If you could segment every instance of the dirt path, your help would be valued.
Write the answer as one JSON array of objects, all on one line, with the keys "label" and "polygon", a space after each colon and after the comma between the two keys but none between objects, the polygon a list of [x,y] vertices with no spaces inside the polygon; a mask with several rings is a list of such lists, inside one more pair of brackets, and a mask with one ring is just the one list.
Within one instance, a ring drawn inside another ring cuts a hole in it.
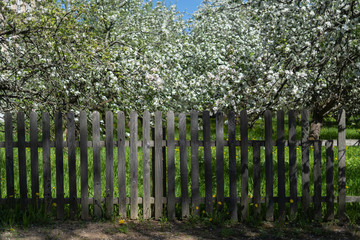
[{"label": "dirt path", "polygon": [[111,222],[84,222],[78,221],[54,222],[50,224],[41,226],[33,226],[23,229],[19,227],[15,227],[10,229],[3,229],[0,233],[0,239],[25,239],[34,240],[47,239],[52,240],[89,239],[133,239],[137,240],[154,239],[164,240],[169,239],[181,240],[186,239],[285,239],[322,239],[326,240],[345,239],[360,239],[360,227],[352,225],[339,226],[334,224],[326,224],[313,226],[309,224],[305,226],[290,226],[286,225],[280,226],[273,223],[263,223],[258,226],[246,226],[241,224],[230,226],[216,226],[211,224],[184,222],[164,222],[152,221],[128,221],[123,224]]}]

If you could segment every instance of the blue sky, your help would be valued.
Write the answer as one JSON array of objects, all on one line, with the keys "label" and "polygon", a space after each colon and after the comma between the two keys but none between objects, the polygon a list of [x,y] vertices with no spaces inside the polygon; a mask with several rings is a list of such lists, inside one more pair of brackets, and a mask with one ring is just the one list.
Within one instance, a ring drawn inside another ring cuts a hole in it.
[{"label": "blue sky", "polygon": [[[177,5],[178,11],[182,12],[186,11],[188,14],[192,14],[193,12],[197,10],[197,9],[200,5],[202,1],[203,0],[165,0],[166,4],[169,6],[175,4]],[[183,17],[186,19],[190,17],[190,15],[187,15]]]}]

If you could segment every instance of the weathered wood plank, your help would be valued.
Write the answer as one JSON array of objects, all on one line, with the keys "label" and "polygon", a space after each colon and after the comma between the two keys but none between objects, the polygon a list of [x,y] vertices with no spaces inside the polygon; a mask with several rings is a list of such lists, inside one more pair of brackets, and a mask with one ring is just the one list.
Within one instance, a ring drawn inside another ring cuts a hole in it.
[{"label": "weathered wood plank", "polygon": [[25,137],[25,125],[24,112],[18,112],[17,117],[17,124],[18,142],[18,146],[19,168],[19,175],[20,195],[22,208],[25,209],[26,207],[26,201],[23,200],[27,198],[27,181],[26,158]]},{"label": "weathered wood plank", "polygon": [[113,196],[114,192],[113,181],[113,164],[114,166],[113,151],[114,144],[113,137],[113,114],[111,111],[107,111],[106,114],[105,125],[106,123],[106,191],[105,195],[106,217],[110,219],[113,214],[114,209],[113,202]]},{"label": "weathered wood plank", "polygon": [[204,154],[205,186],[205,207],[206,211],[208,214],[212,214],[213,207],[212,186],[212,176],[211,155],[211,143],[210,122],[210,118],[209,111],[204,111],[203,114],[203,132],[204,150]]},{"label": "weathered wood plank", "polygon": [[291,110],[288,112],[288,116],[289,138],[289,169],[290,191],[290,216],[293,217],[296,215],[297,211],[297,178],[297,156],[296,150],[297,152],[296,145],[296,121],[295,112]]},{"label": "weathered wood plank", "polygon": [[307,110],[303,110],[302,113],[301,124],[302,122],[302,199],[303,209],[306,214],[309,214],[310,198],[310,176],[309,155],[309,114]]},{"label": "weathered wood plank", "polygon": [[216,173],[217,189],[217,193],[216,195],[217,199],[217,203],[221,203],[222,204],[218,204],[218,210],[221,211],[223,210],[224,196],[224,120],[223,113],[219,112],[216,115]]},{"label": "weathered wood plank", "polygon": [[[238,220],[238,215],[237,210],[238,212],[237,203],[237,178],[236,173],[237,175],[236,168],[236,147],[235,143],[236,139],[236,133],[235,129],[236,125],[235,120],[235,113],[233,112],[229,112],[228,117],[228,128],[229,150],[229,173],[230,195],[230,216],[232,221],[237,222]],[[246,124],[246,129],[247,127],[247,122]]]},{"label": "weathered wood plank", "polygon": [[254,209],[255,218],[256,217],[260,216],[261,210],[261,197],[260,193],[261,185],[261,177],[260,173],[261,173],[260,153],[260,145],[257,141],[253,146],[253,179],[254,193],[253,197]]},{"label": "weathered wood plank", "polygon": [[68,162],[69,178],[69,182],[70,204],[70,216],[71,218],[75,218],[77,214],[78,209],[77,198],[77,192],[76,171],[76,157],[75,136],[75,126],[74,113],[70,111],[67,115],[67,125],[68,129],[67,133],[68,147]]},{"label": "weathered wood plank", "polygon": [[93,172],[94,194],[94,216],[99,219],[102,215],[101,198],[101,169],[100,148],[100,116],[99,112],[95,111],[92,116],[92,122],[93,154]]},{"label": "weathered wood plank", "polygon": [[163,170],[162,149],[163,132],[162,125],[162,112],[158,111],[155,114],[155,219],[159,219],[162,217],[163,209],[163,205],[162,201],[163,195]]},{"label": "weathered wood plank", "polygon": [[47,211],[51,212],[51,201],[52,197],[51,188],[51,170],[50,149],[50,113],[46,112],[42,114],[42,143],[43,171],[43,181],[44,195],[45,203]]},{"label": "weathered wood plank", "polygon": [[334,220],[334,198],[335,200],[334,191],[334,156],[333,145],[333,141],[329,140],[331,141],[326,141],[326,214],[325,219],[328,221]]},{"label": "weathered wood plank", "polygon": [[271,111],[267,110],[266,112],[265,110],[265,165],[266,171],[265,169],[266,179],[266,198],[265,202],[266,208],[266,220],[269,221],[273,221],[274,219],[273,193],[273,158],[272,151],[273,147],[272,140],[272,115]]},{"label": "weathered wood plank", "polygon": [[138,148],[136,142],[137,144],[138,132],[138,116],[137,114],[134,110],[130,115],[130,179],[131,183],[130,194],[131,199],[130,206],[131,209],[130,214],[131,219],[137,219],[138,217],[138,205],[137,201],[138,195],[138,157],[137,152]]},{"label": "weathered wood plank", "polygon": [[63,156],[63,128],[62,113],[60,112],[56,112],[55,115],[55,133],[56,155],[56,185],[57,207],[57,218],[59,219],[63,219],[64,217],[64,177]]},{"label": "weathered wood plank", "polygon": [[174,113],[171,111],[167,113],[167,150],[168,172],[168,201],[167,205],[168,209],[168,216],[169,220],[174,220],[175,218],[175,200],[176,202],[175,195],[175,143],[174,139],[175,135],[174,134],[175,130],[174,121]]},{"label": "weathered wood plank", "polygon": [[241,208],[241,216],[242,220],[246,220],[248,217],[248,213],[249,213],[248,209],[249,205],[248,200],[248,175],[249,177],[248,170],[248,119],[246,110],[242,110],[240,114],[241,130],[240,128],[241,136],[241,204],[240,202]]},{"label": "weathered wood plank", "polygon": [[317,220],[321,220],[322,216],[321,199],[321,193],[322,189],[321,184],[322,184],[321,173],[321,141],[315,141],[314,144],[314,218]]},{"label": "weathered wood plank", "polygon": [[120,217],[124,218],[128,217],[126,215],[126,168],[125,147],[125,116],[123,112],[118,112],[117,117],[117,131],[118,153],[118,178],[119,200],[119,213]]},{"label": "weathered wood plank", "polygon": [[143,124],[142,128],[143,134],[143,149],[142,147],[143,155],[143,215],[144,219],[148,219],[151,218],[151,211],[150,196],[151,192],[150,185],[151,181],[150,176],[150,115],[149,111],[145,111],[143,114]]},{"label": "weathered wood plank", "polygon": [[280,111],[277,112],[277,143],[278,173],[278,195],[279,201],[278,199],[279,219],[284,222],[286,216],[285,207],[285,141],[284,120],[284,112],[280,110]]},{"label": "weathered wood plank", "polygon": [[189,216],[189,201],[188,186],[188,182],[187,161],[187,157],[186,136],[186,116],[184,113],[180,113],[182,114],[179,114],[179,130],[180,152],[180,164],[181,186],[181,196],[182,214],[182,218],[185,218]]},{"label": "weathered wood plank", "polygon": [[38,198],[39,192],[39,176],[38,149],[38,135],[37,120],[37,116],[36,112],[31,112],[30,115],[30,140],[31,160],[31,184],[32,198],[34,201]]},{"label": "weathered wood plank", "polygon": [[200,211],[200,201],[199,180],[199,167],[198,134],[198,113],[194,111],[191,111],[190,118],[191,116],[191,127],[190,125],[191,131],[191,177],[192,185],[191,183],[192,197],[191,195],[192,201],[192,215],[194,216],[198,216]]},{"label": "weathered wood plank", "polygon": [[339,203],[338,210],[338,217],[341,221],[342,220],[346,219],[345,211],[346,201],[346,147],[345,142],[346,144],[346,119],[345,110],[341,109],[340,111],[339,109],[338,124],[338,177],[339,175],[338,184]]},{"label": "weathered wood plank", "polygon": [[87,126],[87,114],[85,111],[81,111],[80,114],[80,164],[81,186],[81,218],[84,220],[88,220],[90,219],[89,214],[89,208],[88,204],[89,200],[88,177],[88,152],[87,143],[88,139]]}]

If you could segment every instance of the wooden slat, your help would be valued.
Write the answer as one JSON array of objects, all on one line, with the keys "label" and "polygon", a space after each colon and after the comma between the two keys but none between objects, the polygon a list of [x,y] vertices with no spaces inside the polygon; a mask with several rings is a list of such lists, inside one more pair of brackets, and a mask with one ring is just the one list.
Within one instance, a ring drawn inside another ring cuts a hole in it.
[{"label": "wooden slat", "polygon": [[189,216],[189,201],[188,186],[188,182],[187,161],[187,157],[186,136],[186,116],[184,113],[180,113],[182,114],[179,114],[179,130],[180,152],[180,164],[181,186],[181,196],[182,214],[182,218],[185,218]]},{"label": "wooden slat", "polygon": [[5,112],[5,147],[6,169],[6,181],[8,204],[13,205],[14,203],[14,169],[13,148],[13,135],[12,118],[12,114],[9,112]]},{"label": "wooden slat", "polygon": [[[232,221],[236,222],[238,221],[237,204],[237,181],[236,170],[237,166],[236,161],[236,147],[235,143],[236,139],[235,122],[235,113],[233,112],[229,112],[228,117],[228,128],[229,150],[229,173],[230,195],[230,216]],[[247,127],[247,122],[246,124],[246,129]]]},{"label": "wooden slat", "polygon": [[321,184],[322,184],[321,173],[321,141],[315,141],[314,144],[314,218],[318,220],[321,220],[322,216],[321,199],[321,193],[322,189]]},{"label": "wooden slat", "polygon": [[80,114],[80,163],[81,185],[81,218],[84,220],[89,220],[89,212],[88,201],[89,197],[88,182],[88,153],[87,142],[88,138],[87,127],[87,114],[85,111],[81,111]]},{"label": "wooden slat", "polygon": [[288,116],[289,138],[289,169],[290,191],[290,216],[293,217],[296,215],[297,211],[297,164],[296,133],[296,121],[295,112],[291,110],[288,112]]},{"label": "wooden slat", "polygon": [[44,195],[45,203],[47,211],[51,211],[51,203],[52,195],[51,190],[52,192],[51,185],[51,170],[50,149],[50,113],[46,112],[42,114],[42,143],[43,171],[43,181]]},{"label": "wooden slat", "polygon": [[175,129],[174,122],[174,113],[171,111],[167,113],[167,150],[168,172],[168,201],[167,205],[168,211],[168,216],[169,220],[174,220],[175,218],[175,150],[174,133]]},{"label": "wooden slat", "polygon": [[346,199],[346,144],[345,146],[346,140],[346,119],[345,110],[341,109],[340,111],[339,109],[338,124],[338,177],[339,175],[338,186],[339,201],[338,212],[338,217],[341,221],[342,220],[346,219],[345,211]]},{"label": "wooden slat", "polygon": [[113,196],[114,192],[113,181],[113,146],[114,148],[113,139],[113,114],[111,111],[107,111],[106,114],[105,125],[106,123],[106,194],[105,192],[106,199],[105,203],[106,209],[106,217],[110,219],[113,214],[114,209],[113,202]]},{"label": "wooden slat", "polygon": [[208,214],[212,214],[213,207],[212,186],[212,176],[211,155],[211,143],[210,124],[210,120],[209,111],[204,111],[203,114],[203,130],[204,150],[204,154],[205,186],[205,207],[206,211]]},{"label": "wooden slat", "polygon": [[145,111],[143,114],[143,124],[142,128],[143,134],[143,149],[142,147],[143,155],[143,215],[144,219],[148,219],[151,218],[151,211],[150,196],[151,192],[150,185],[150,152],[150,115],[149,111]]},{"label": "wooden slat", "polygon": [[248,217],[248,163],[248,121],[247,114],[246,110],[242,110],[240,114],[241,122],[241,130],[240,128],[241,136],[241,205],[241,216],[242,220],[246,220]]},{"label": "wooden slat", "polygon": [[100,116],[99,112],[94,111],[96,112],[93,112],[92,120],[93,142],[93,172],[94,194],[94,216],[99,219],[102,215],[101,200],[101,170],[100,149]]},{"label": "wooden slat", "polygon": [[138,136],[137,137],[138,127],[138,117],[137,113],[134,110],[130,115],[130,179],[131,183],[130,194],[131,199],[130,206],[131,209],[130,214],[131,219],[137,219],[138,217],[138,205],[137,201],[138,195],[138,167],[137,144],[136,144]]},{"label": "wooden slat", "polygon": [[56,154],[56,185],[57,207],[57,218],[59,219],[63,219],[64,217],[64,177],[63,156],[63,141],[62,116],[61,112],[56,112],[55,115],[55,132]]},{"label": "wooden slat", "polygon": [[280,111],[277,112],[277,144],[278,176],[278,195],[279,199],[278,203],[279,215],[279,219],[284,222],[286,214],[285,211],[285,141],[284,120],[284,112],[280,110]]},{"label": "wooden slat", "polygon": [[260,154],[260,145],[258,142],[253,145],[253,179],[254,193],[253,197],[254,209],[255,218],[259,216],[261,212],[261,197],[260,193],[261,183],[261,177],[260,172],[261,174]]},{"label": "wooden slat", "polygon": [[77,200],[77,192],[76,171],[76,157],[75,136],[75,126],[74,113],[70,111],[67,115],[67,125],[68,129],[67,133],[68,147],[68,160],[69,178],[69,182],[70,204],[70,216],[71,218],[75,218],[77,214],[78,209]]},{"label": "wooden slat", "polygon": [[274,219],[273,195],[273,158],[272,151],[273,147],[272,142],[272,115],[271,111],[267,110],[266,112],[265,110],[265,165],[266,171],[265,169],[266,177],[266,203],[265,201],[266,207],[266,220],[269,221],[273,221]]},{"label": "wooden slat", "polygon": [[39,173],[38,168],[39,170],[38,155],[38,135],[37,120],[37,116],[36,112],[31,112],[30,115],[30,138],[31,158],[31,183],[32,197],[34,200],[38,198],[39,190]]},{"label": "wooden slat", "polygon": [[223,113],[219,112],[216,115],[216,172],[217,188],[217,192],[216,197],[217,203],[221,203],[222,204],[217,204],[219,212],[223,210],[224,196],[224,120]]},{"label": "wooden slat", "polygon": [[166,148],[163,143],[165,142],[165,145],[166,145],[166,127],[163,126],[162,128],[162,132],[163,140],[161,146],[162,144],[162,166],[163,172],[162,179],[163,185],[162,183],[163,189],[163,197],[166,197],[167,195],[167,179],[166,175],[167,169],[166,152]]},{"label": "wooden slat", "polygon": [[302,122],[302,199],[303,209],[306,214],[309,214],[310,198],[310,176],[309,155],[309,115],[307,110],[303,110],[302,113],[301,124]]},{"label": "wooden slat", "polygon": [[190,118],[191,116],[191,177],[192,185],[191,183],[192,197],[191,195],[192,201],[192,215],[194,216],[198,216],[200,211],[200,201],[199,180],[199,162],[198,141],[198,113],[194,111],[191,111]]},{"label": "wooden slat", "polygon": [[334,220],[334,198],[335,200],[334,191],[334,156],[333,145],[333,141],[329,140],[331,141],[326,141],[326,214],[325,219],[328,221]]},{"label": "wooden slat", "polygon": [[117,131],[118,153],[118,178],[119,200],[119,214],[122,218],[126,218],[126,169],[125,148],[125,116],[123,112],[118,112],[117,117]]},{"label": "wooden slat", "polygon": [[158,111],[155,114],[155,219],[159,219],[162,217],[163,209],[162,199],[163,197],[163,168],[162,147],[163,134],[162,123],[162,112]]},{"label": "wooden slat", "polygon": [[19,174],[20,196],[21,200],[22,198],[21,204],[23,208],[24,210],[26,206],[26,201],[22,201],[27,198],[27,181],[26,158],[25,137],[25,125],[24,112],[18,112],[17,117],[17,122],[18,142],[18,146],[19,168]]}]

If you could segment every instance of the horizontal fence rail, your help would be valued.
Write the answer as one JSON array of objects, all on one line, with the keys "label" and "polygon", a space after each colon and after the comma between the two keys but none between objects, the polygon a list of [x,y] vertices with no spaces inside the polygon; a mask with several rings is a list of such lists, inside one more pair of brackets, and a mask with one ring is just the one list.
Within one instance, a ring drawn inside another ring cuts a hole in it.
[{"label": "horizontal fence rail", "polygon": [[[309,113],[304,110],[301,114],[302,139],[296,139],[296,117],[294,111],[288,111],[288,129],[285,129],[285,113],[279,110],[276,115],[276,125],[277,135],[273,137],[273,114],[269,110],[264,113],[265,140],[249,140],[247,111],[243,110],[237,117],[232,111],[226,116],[220,112],[216,114],[215,119],[211,119],[209,112],[198,113],[193,111],[190,115],[156,112],[153,117],[146,110],[140,118],[136,112],[130,113],[128,125],[124,112],[106,112],[102,123],[100,113],[94,112],[90,117],[83,110],[76,119],[74,113],[56,113],[53,120],[48,113],[43,113],[40,118],[35,111],[30,113],[28,132],[26,130],[25,115],[22,111],[15,115],[7,111],[4,116],[4,140],[0,142],[0,177],[6,180],[6,186],[0,183],[0,204],[12,207],[18,203],[25,209],[29,204],[36,205],[43,204],[49,212],[56,207],[57,218],[62,219],[67,216],[74,218],[81,212],[81,218],[86,220],[92,217],[111,217],[115,212],[124,218],[138,219],[140,213],[144,219],[154,218],[159,220],[166,212],[169,219],[182,218],[204,214],[210,216],[215,212],[226,212],[233,221],[244,220],[251,214],[259,218],[264,211],[266,220],[273,221],[276,215],[282,221],[288,215],[295,216],[301,207],[301,211],[316,219],[332,220],[335,216],[335,202],[337,207],[337,217],[342,220],[346,215],[345,208],[346,202],[360,202],[360,196],[346,196],[346,146],[359,146],[359,140],[345,140],[345,111],[338,112],[338,140],[309,140]],[[299,172],[297,156],[298,147],[301,147],[301,172]],[[338,155],[336,166],[334,162],[334,147],[337,147]],[[313,163],[310,167],[309,148],[313,150]],[[313,195],[310,191],[310,175],[313,175]],[[321,153],[322,146],[326,150],[324,162]],[[298,181],[301,182],[301,195],[298,191]],[[338,179],[333,176],[337,165]],[[200,191],[200,183],[204,183],[203,192]],[[322,210],[322,202],[326,208],[325,215]],[[274,177],[275,169],[277,174],[276,184]],[[276,162],[273,155],[275,150],[277,158]],[[30,169],[26,166],[30,158]],[[274,196],[274,185],[278,195]],[[326,195],[321,194],[324,186]],[[229,155],[225,157],[225,147]],[[1,194],[6,187],[6,195]],[[214,147],[217,153],[212,153]],[[287,164],[286,152],[289,160]]]}]

